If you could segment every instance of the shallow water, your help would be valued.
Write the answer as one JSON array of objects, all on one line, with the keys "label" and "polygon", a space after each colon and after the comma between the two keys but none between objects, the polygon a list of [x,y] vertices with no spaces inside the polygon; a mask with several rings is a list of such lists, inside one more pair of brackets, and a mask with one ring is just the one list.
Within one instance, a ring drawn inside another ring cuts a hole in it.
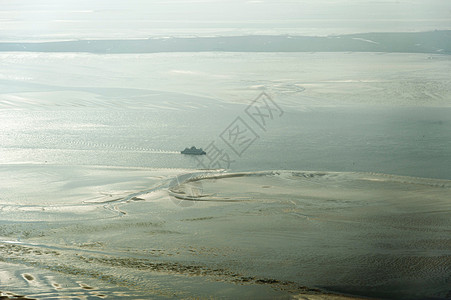
[{"label": "shallow water", "polygon": [[[79,54],[3,54],[0,108],[0,291],[2,296],[27,295],[32,298],[113,298],[120,295],[131,298],[215,297],[236,298],[289,298],[302,294],[312,298],[328,291],[354,295],[405,299],[449,296],[451,151],[451,119],[446,71],[450,60],[440,55],[429,60],[420,55],[330,54],[215,54],[98,56]],[[192,144],[206,148],[212,140],[227,150],[222,134],[239,115],[259,136],[240,156],[231,152],[233,161],[226,172],[220,167],[205,171],[196,157],[180,155],[179,151]],[[245,108],[258,94],[261,88],[266,88],[284,111],[283,116],[272,120],[263,130],[246,115]],[[367,63],[347,69],[353,60]]]},{"label": "shallow water", "polygon": [[[451,207],[449,200],[451,181],[365,173],[279,171],[225,174],[220,172],[199,173],[177,185],[173,184],[173,176],[190,171],[177,170],[172,176],[166,171],[147,169],[108,169],[83,167],[90,172],[85,182],[96,183],[98,189],[108,189],[112,194],[99,194],[84,183],[84,202],[71,204],[58,203],[35,205],[2,205],[1,218],[2,289],[39,298],[79,294],[92,297],[113,296],[120,292],[131,297],[147,296],[160,297],[206,296],[214,292],[215,296],[238,297],[252,296],[281,297],[302,293],[318,293],[315,288],[358,295],[388,298],[423,298],[427,296],[446,297],[449,293],[449,235]],[[108,186],[95,181],[106,171],[110,174]],[[147,177],[150,189],[140,191],[139,178]],[[125,184],[137,193],[115,193]],[[69,196],[81,187],[65,188]]]}]

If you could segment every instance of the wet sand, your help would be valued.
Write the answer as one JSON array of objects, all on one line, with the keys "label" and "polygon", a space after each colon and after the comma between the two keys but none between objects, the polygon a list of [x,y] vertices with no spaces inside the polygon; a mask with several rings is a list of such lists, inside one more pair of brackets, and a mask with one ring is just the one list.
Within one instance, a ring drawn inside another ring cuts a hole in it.
[{"label": "wet sand", "polygon": [[[173,176],[187,174],[188,170],[166,171],[145,169],[148,178],[155,178],[154,187],[144,190],[128,185],[136,192],[118,191],[103,198],[87,197],[93,200],[68,206],[53,203],[52,208],[35,208],[30,214],[30,204],[12,209],[4,205],[0,214],[11,219],[1,223],[2,291],[34,298],[58,297],[80,295],[99,298],[121,294],[130,298],[149,297],[159,298],[216,296],[230,298],[259,297],[263,298],[340,299],[339,295],[330,292],[379,298],[403,298],[448,297],[450,204],[448,198],[451,188],[451,181],[365,173],[277,171],[238,173],[195,172],[175,187]],[[107,186],[111,191],[122,186],[131,177],[144,170],[121,170],[117,173],[123,180]],[[71,210],[70,216],[63,213],[65,209]]]},{"label": "wet sand", "polygon": [[[203,298],[306,298],[315,299],[353,296],[399,299],[450,298],[450,169],[449,58],[445,55],[361,53],[220,53],[197,53],[98,55],[75,53],[4,53],[0,61],[0,289],[2,297],[55,298]],[[225,173],[220,170],[202,170],[195,158],[181,155],[178,151],[193,144],[204,147],[217,138],[262,90],[269,91],[286,113],[265,130],[254,127],[261,138]]]}]

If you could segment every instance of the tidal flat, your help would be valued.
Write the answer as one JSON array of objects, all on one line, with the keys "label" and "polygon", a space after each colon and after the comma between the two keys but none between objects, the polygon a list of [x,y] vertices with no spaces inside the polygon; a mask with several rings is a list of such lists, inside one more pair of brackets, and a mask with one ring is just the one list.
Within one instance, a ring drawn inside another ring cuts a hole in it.
[{"label": "tidal flat", "polygon": [[[320,298],[364,297],[402,299],[449,298],[451,153],[451,128],[449,70],[451,60],[445,55],[370,53],[190,53],[137,54],[28,53],[0,52],[0,291],[2,297],[98,299],[122,297],[131,299],[154,298]],[[206,148],[213,141],[226,149],[223,132],[240,116],[259,137],[239,155],[230,152],[233,161],[226,165],[201,164],[195,157],[180,155],[180,150],[193,145]],[[245,109],[263,91],[267,92],[284,112],[263,128],[247,117]]]}]

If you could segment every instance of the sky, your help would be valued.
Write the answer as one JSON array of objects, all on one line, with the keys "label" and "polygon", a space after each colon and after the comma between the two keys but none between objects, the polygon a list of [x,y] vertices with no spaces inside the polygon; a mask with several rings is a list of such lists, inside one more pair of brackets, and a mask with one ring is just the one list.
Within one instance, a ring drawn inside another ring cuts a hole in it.
[{"label": "sky", "polygon": [[177,36],[207,36],[265,34],[316,35],[321,36],[369,32],[409,32],[451,29],[451,0],[445,0],[299,0],[146,0],[0,0],[0,41],[31,41],[89,39],[126,39]]}]

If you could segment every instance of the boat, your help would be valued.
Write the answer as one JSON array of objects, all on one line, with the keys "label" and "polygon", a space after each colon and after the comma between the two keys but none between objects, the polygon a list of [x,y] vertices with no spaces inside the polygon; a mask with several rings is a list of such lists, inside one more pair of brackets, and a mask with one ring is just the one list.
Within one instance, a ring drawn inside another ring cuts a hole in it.
[{"label": "boat", "polygon": [[207,153],[201,148],[198,149],[194,146],[190,147],[192,148],[186,148],[182,151],[181,152],[182,154],[195,155],[204,155]]}]

